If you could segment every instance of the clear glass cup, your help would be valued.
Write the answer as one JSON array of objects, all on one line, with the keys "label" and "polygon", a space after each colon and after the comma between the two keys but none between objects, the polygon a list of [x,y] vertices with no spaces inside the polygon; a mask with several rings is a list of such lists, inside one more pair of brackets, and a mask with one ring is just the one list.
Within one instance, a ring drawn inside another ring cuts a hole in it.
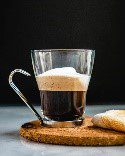
[{"label": "clear glass cup", "polygon": [[[77,126],[82,124],[84,120],[84,113],[86,105],[86,95],[92,72],[94,62],[95,52],[94,50],[82,49],[47,49],[43,50],[32,50],[31,53],[33,68],[35,76],[39,91],[40,91],[41,105],[41,110],[42,114],[41,116],[43,123],[45,126],[54,127],[72,127]],[[22,99],[28,106],[28,103],[22,93],[20,92],[23,95],[18,94]],[[11,79],[12,77],[14,72],[19,72],[19,70],[18,69],[11,73]],[[28,73],[24,71],[20,73],[27,74],[29,74]],[[32,105],[32,108],[34,109]],[[11,82],[12,84],[12,79]],[[11,86],[14,88],[12,85]],[[19,89],[18,92],[19,94]]]}]

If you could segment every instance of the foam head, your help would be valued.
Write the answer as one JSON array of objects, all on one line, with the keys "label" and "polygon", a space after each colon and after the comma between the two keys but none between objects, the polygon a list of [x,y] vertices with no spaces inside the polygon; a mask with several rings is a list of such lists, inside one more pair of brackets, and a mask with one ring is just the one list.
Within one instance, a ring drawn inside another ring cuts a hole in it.
[{"label": "foam head", "polygon": [[62,68],[57,68],[44,72],[44,73],[37,76],[36,77],[37,82],[39,90],[58,91],[85,91],[87,90],[90,78],[90,76],[83,74],[81,74],[77,73],[75,69],[71,67],[64,67]]},{"label": "foam head", "polygon": [[67,75],[71,75],[76,73],[76,70],[72,67],[64,67],[62,68],[57,68],[49,70],[43,73],[42,76],[50,76],[61,75],[59,76],[63,75],[63,76]]}]

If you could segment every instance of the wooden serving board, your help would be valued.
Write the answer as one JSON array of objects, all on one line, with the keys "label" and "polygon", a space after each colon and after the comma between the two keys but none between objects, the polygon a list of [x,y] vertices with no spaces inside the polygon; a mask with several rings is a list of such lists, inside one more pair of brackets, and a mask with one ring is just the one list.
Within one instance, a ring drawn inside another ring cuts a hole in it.
[{"label": "wooden serving board", "polygon": [[73,128],[53,128],[43,127],[41,126],[39,121],[32,121],[24,124],[20,129],[20,135],[25,138],[29,140],[35,141],[41,143],[57,144],[64,145],[70,145],[89,146],[104,146],[117,145],[121,145],[125,144],[125,133],[119,132],[114,131],[100,128],[94,127],[91,121],[92,118],[91,117],[87,117],[86,116],[84,125]]}]

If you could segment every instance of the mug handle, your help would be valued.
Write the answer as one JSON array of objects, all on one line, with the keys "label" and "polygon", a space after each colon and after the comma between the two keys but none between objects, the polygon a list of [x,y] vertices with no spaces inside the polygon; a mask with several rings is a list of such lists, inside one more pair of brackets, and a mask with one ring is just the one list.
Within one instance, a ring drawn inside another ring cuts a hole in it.
[{"label": "mug handle", "polygon": [[18,95],[23,101],[30,109],[31,111],[32,109],[32,111],[40,121],[42,124],[43,122],[42,118],[34,108],[32,104],[28,103],[28,101],[18,88],[16,86],[13,82],[12,79],[15,73],[19,73],[23,74],[27,76],[31,76],[29,73],[21,69],[16,69],[10,73],[9,78],[9,84]]}]

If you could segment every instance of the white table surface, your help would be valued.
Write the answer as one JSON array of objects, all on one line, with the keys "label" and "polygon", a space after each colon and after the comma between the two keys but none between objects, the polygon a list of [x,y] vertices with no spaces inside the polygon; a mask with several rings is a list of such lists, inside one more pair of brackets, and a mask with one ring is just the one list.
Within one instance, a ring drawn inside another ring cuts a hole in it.
[{"label": "white table surface", "polygon": [[[0,156],[51,156],[80,156],[125,156],[125,146],[119,146],[99,147],[90,147],[70,146],[55,145],[47,144],[40,144],[32,142],[27,141],[22,138],[20,138],[19,133],[19,129],[22,124],[31,120],[35,120],[36,118],[29,109],[29,108],[23,105],[22,103],[23,106],[0,106]],[[125,109],[125,104],[120,105],[114,105],[110,103],[111,104],[105,105],[93,105],[87,106],[86,110],[86,114],[93,115],[97,113],[103,112],[110,109]],[[36,110],[40,111],[40,107],[36,106]]]}]

